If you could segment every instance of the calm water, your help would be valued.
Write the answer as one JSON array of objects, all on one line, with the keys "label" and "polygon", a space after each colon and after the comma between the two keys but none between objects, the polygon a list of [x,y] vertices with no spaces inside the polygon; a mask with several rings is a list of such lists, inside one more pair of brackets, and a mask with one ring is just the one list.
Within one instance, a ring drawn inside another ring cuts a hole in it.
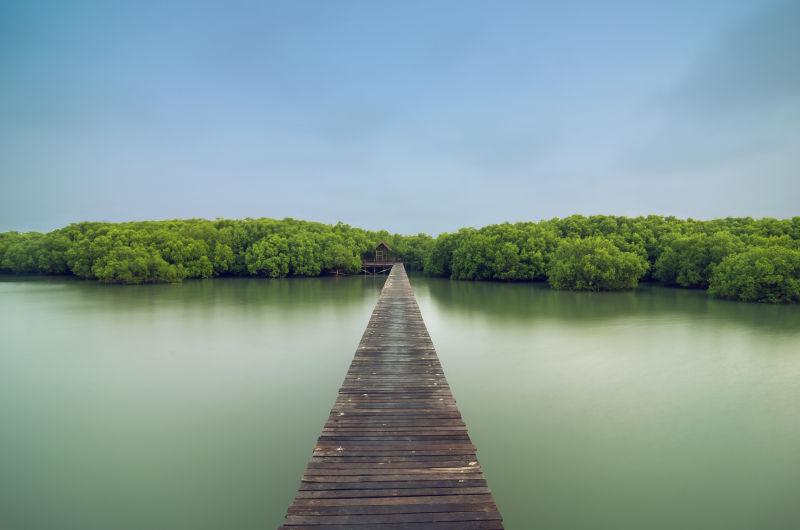
[{"label": "calm water", "polygon": [[[0,529],[140,530],[272,528],[280,522],[378,295],[381,279],[217,280],[162,286],[114,287],[69,280],[0,278]],[[634,293],[586,294],[556,292],[534,285],[479,284],[412,277],[412,284],[509,529],[571,529],[767,530],[800,528],[800,307],[750,305],[709,300],[704,293],[644,287]]]}]

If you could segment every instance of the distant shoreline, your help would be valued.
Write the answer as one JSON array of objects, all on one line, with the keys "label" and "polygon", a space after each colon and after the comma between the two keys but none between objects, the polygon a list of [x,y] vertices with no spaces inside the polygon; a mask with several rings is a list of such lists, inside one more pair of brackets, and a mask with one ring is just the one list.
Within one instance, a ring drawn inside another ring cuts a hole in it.
[{"label": "distant shoreline", "polygon": [[111,223],[101,222],[78,223],[46,233],[0,232],[0,274],[66,275],[106,283],[132,284],[181,282],[186,279],[233,276],[278,277],[312,277],[335,273],[358,274],[382,241],[394,259],[401,259],[409,270],[458,280],[546,282],[555,289],[601,291],[633,289],[641,282],[658,281],[661,285],[709,290],[713,296],[745,301],[779,303],[800,303],[800,216],[789,219],[726,218],[702,221],[659,216],[635,217],[578,215],[535,222],[505,223],[441,234],[435,238],[425,234],[405,235],[366,230],[340,223],[334,225],[290,219],[204,220],[200,219]]}]

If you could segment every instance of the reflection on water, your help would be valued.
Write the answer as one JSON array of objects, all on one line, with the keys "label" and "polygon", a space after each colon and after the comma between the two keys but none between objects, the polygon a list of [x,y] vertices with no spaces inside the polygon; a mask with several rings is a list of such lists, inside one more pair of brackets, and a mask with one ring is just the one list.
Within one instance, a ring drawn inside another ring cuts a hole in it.
[{"label": "reflection on water", "polygon": [[[281,521],[379,293],[383,278],[329,278],[294,280],[231,279],[131,287],[107,286],[69,279],[21,279],[0,277],[0,529],[132,530],[273,528]],[[542,285],[462,282],[412,277],[413,288],[509,529],[784,530],[800,527],[800,307],[753,305],[711,300],[703,292],[645,287],[634,292],[594,294],[551,291]]]},{"label": "reflection on water", "polygon": [[431,278],[415,277],[415,292],[435,299],[438,310],[477,316],[489,320],[525,322],[542,319],[574,322],[596,322],[626,318],[668,318],[673,315],[679,318],[694,318],[714,321],[721,324],[744,325],[760,330],[769,329],[773,332],[795,334],[800,327],[800,306],[739,303],[711,298],[703,291],[644,285],[634,291],[603,293],[556,291],[543,284],[453,281]]},{"label": "reflection on water", "polygon": [[105,286],[76,280],[3,278],[0,282],[0,527],[4,530],[120,530],[272,528],[280,523],[381,288],[382,278],[355,278],[268,281],[253,279],[187,282],[181,285]]},{"label": "reflection on water", "polygon": [[587,529],[800,529],[800,450],[800,307],[734,303],[709,299],[704,292],[645,286],[632,293],[576,293],[553,291],[542,285],[455,282],[416,277],[411,282],[487,474],[509,528]]}]

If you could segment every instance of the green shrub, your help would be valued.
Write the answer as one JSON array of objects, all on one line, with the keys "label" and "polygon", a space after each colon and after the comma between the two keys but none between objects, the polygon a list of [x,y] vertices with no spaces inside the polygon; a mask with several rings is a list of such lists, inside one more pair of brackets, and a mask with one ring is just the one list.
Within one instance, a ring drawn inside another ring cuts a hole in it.
[{"label": "green shrub", "polygon": [[671,238],[655,262],[653,277],[669,285],[679,285],[683,287],[707,287],[714,268],[718,264],[728,255],[742,249],[742,243],[738,238],[727,232],[718,231],[709,236],[703,233],[696,233],[688,235],[679,235]]},{"label": "green shrub", "polygon": [[777,303],[800,302],[800,251],[781,247],[754,248],[741,253],[728,256],[715,269],[709,288],[710,295],[744,301]]},{"label": "green shrub", "polygon": [[644,275],[648,267],[647,261],[637,253],[622,251],[608,239],[598,236],[579,239],[565,239],[557,247],[548,271],[548,280],[551,286],[557,289],[582,290],[590,290],[595,291],[628,289],[636,287],[640,278]]}]

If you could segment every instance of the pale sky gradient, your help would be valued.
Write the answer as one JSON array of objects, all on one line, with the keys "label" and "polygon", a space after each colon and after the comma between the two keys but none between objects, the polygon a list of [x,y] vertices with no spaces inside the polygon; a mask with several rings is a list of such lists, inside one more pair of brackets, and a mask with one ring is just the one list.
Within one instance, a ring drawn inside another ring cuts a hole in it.
[{"label": "pale sky gradient", "polygon": [[800,215],[800,1],[723,0],[538,2],[410,1],[160,2],[0,1],[0,230],[47,230],[75,221],[194,217],[293,217],[404,232],[437,232],[490,223],[598,213],[633,215],[652,213],[699,217]]}]

